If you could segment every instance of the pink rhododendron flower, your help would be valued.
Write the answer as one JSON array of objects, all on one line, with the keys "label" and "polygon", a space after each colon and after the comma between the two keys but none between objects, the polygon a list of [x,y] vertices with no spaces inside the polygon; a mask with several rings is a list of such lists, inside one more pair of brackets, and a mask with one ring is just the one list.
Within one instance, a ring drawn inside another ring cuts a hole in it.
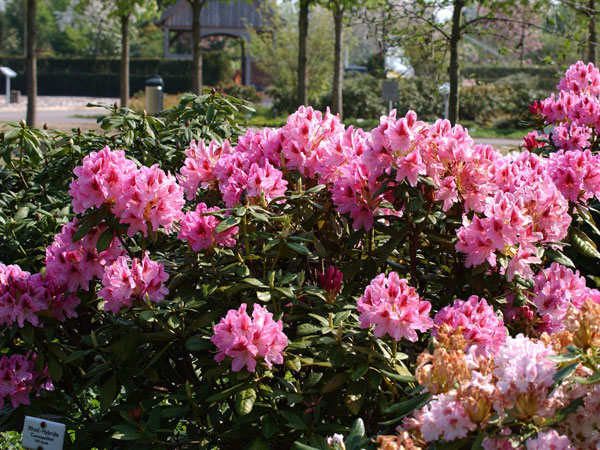
[{"label": "pink rhododendron flower", "polygon": [[420,430],[426,442],[434,441],[442,438],[446,441],[450,441],[466,437],[469,432],[477,428],[475,424],[471,422],[470,418],[463,406],[455,397],[456,396],[450,393],[434,396],[430,402],[422,408],[420,417],[421,423]]},{"label": "pink rhododendron flower", "polygon": [[547,431],[539,432],[535,438],[526,440],[526,450],[574,450],[577,448],[570,444],[568,437],[559,435],[556,430],[549,430]]},{"label": "pink rhododendron flower", "polygon": [[591,63],[586,64],[581,61],[579,61],[569,67],[565,74],[564,78],[560,80],[557,89],[561,91],[570,92],[575,94],[588,93],[594,95],[600,95],[600,71]]},{"label": "pink rhododendron flower", "polygon": [[[532,152],[538,148],[544,147],[546,144],[543,142],[541,142],[537,139],[542,138],[546,139],[549,137],[545,134],[539,135],[537,131],[534,131],[527,134],[523,139],[523,145],[528,151]],[[537,101],[536,104],[537,106]]]},{"label": "pink rhododendron flower", "polygon": [[283,139],[282,148],[282,154],[286,160],[286,168],[295,169],[307,178],[315,178],[318,164],[328,153],[327,149],[338,144],[338,141],[342,139],[344,128],[337,116],[330,114],[329,109],[324,114],[309,107],[300,106],[296,112],[288,117],[286,125],[281,130]]},{"label": "pink rhododendron flower", "polygon": [[249,371],[254,372],[257,358],[263,358],[268,367],[272,367],[272,363],[283,364],[283,351],[287,345],[287,338],[283,331],[283,325],[281,320],[274,322],[271,312],[255,303],[251,319],[246,312],[247,306],[244,302],[237,310],[229,310],[226,316],[215,327],[211,340],[220,351],[215,357],[216,362],[222,362],[227,355],[232,358],[232,370],[235,372],[239,371],[245,366]]},{"label": "pink rhododendron flower", "polygon": [[574,272],[570,269],[557,263],[552,263],[550,267],[542,270],[534,278],[535,285],[533,292],[532,301],[544,323],[541,328],[542,331],[553,332],[562,330],[564,326],[562,322],[569,308],[579,309],[586,299],[591,298],[596,299],[600,293],[596,290],[588,288],[584,278],[580,276],[578,271]]},{"label": "pink rhododendron flower", "polygon": [[47,304],[45,300],[45,290],[40,274],[32,275],[28,272],[22,271],[20,267],[16,265],[6,266],[0,262],[0,325],[6,325],[10,326],[16,322],[21,329],[27,321],[36,327],[39,322],[37,314],[39,311],[47,309]]},{"label": "pink rhododendron flower", "polygon": [[47,368],[40,374],[34,370],[34,362],[36,358],[35,354],[28,356],[31,354],[23,355],[16,354],[11,356],[3,355],[0,361],[0,408],[2,408],[5,400],[9,399],[14,409],[22,404],[26,405],[30,404],[29,396],[32,391],[49,390],[53,390],[53,385],[47,373]]},{"label": "pink rhododendron flower", "polygon": [[104,266],[111,263],[118,257],[124,254],[124,250],[120,246],[116,236],[105,251],[98,253],[96,247],[97,241],[105,228],[94,227],[86,236],[74,243],[72,238],[77,230],[77,218],[64,226],[61,233],[55,236],[53,243],[46,248],[46,264],[47,274],[56,284],[67,286],[69,292],[75,292],[79,286],[86,292],[89,288],[89,283],[94,277],[102,278],[104,271]]},{"label": "pink rhododendron flower", "polygon": [[186,157],[184,165],[180,170],[180,175],[179,179],[188,200],[194,199],[198,188],[207,189],[216,183],[216,177],[213,173],[213,168],[221,153],[227,153],[230,151],[229,142],[225,141],[222,146],[215,141],[211,141],[207,147],[202,140],[197,143],[193,140],[191,140],[189,148],[185,151]]},{"label": "pink rhododendron flower", "polygon": [[285,195],[286,188],[288,183],[283,178],[283,173],[279,170],[274,168],[267,160],[262,168],[255,163],[250,166],[247,179],[247,194],[249,198],[253,198],[258,202],[262,197],[268,203],[275,198]]},{"label": "pink rhododendron flower", "polygon": [[573,202],[586,201],[593,197],[600,198],[600,156],[592,154],[589,150],[583,151],[575,150],[577,151],[559,151],[551,155],[548,164],[548,171],[552,179],[562,194],[568,199]]},{"label": "pink rhododendron flower", "polygon": [[113,313],[118,313],[122,307],[130,307],[134,301],[145,302],[146,295],[151,302],[160,302],[169,291],[164,284],[169,277],[162,264],[153,261],[146,255],[141,261],[137,258],[131,260],[126,256],[121,256],[113,263],[106,267],[102,279],[103,288],[97,294],[106,301],[104,309]]},{"label": "pink rhododendron flower", "polygon": [[358,299],[357,306],[361,328],[367,328],[375,324],[374,335],[380,337],[387,333],[398,342],[403,337],[414,342],[418,338],[416,330],[424,332],[433,326],[433,322],[429,316],[431,305],[428,301],[421,301],[414,288],[409,286],[406,279],[400,279],[397,273],[391,272],[387,277],[383,273],[374,278],[365,290],[364,295]]},{"label": "pink rhododendron flower", "polygon": [[112,204],[122,193],[125,187],[129,185],[137,170],[135,163],[126,158],[123,151],[112,151],[108,146],[99,152],[92,152],[83,159],[82,165],[74,169],[75,178],[71,182],[69,193],[73,198],[73,210],[77,213],[82,213],[92,206],[98,208],[104,203]]},{"label": "pink rhododendron flower", "polygon": [[[465,351],[469,350],[471,347],[475,347],[475,354],[485,356],[496,353],[502,346],[506,339],[507,331],[502,320],[487,303],[485,299],[476,296],[472,296],[466,301],[456,299],[452,306],[446,306],[435,315],[433,321],[438,328],[444,324],[448,325],[453,329],[461,328],[463,336],[467,342],[467,347]],[[437,328],[435,328],[433,334],[437,337]]]},{"label": "pink rhododendron flower", "polygon": [[504,395],[506,399],[514,398],[520,393],[543,391],[554,384],[553,377],[557,370],[554,362],[550,361],[547,357],[556,353],[541,341],[535,342],[519,334],[516,338],[508,337],[503,347],[499,350],[494,359],[495,367],[493,374],[497,380],[496,384],[500,393]]},{"label": "pink rhododendron flower", "polygon": [[183,216],[182,209],[184,203],[183,190],[177,183],[175,177],[161,170],[157,165],[150,167],[141,167],[132,180],[130,185],[126,186],[117,201],[114,210],[115,215],[119,218],[120,222],[129,225],[127,233],[130,238],[140,230],[145,237],[148,233],[148,224],[152,231],[156,231],[162,226],[167,233],[172,229],[174,224]]},{"label": "pink rhododendron flower", "polygon": [[206,204],[201,202],[197,206],[195,211],[189,212],[184,215],[180,222],[180,232],[178,238],[189,242],[191,247],[194,251],[198,251],[208,249],[218,245],[229,247],[234,246],[236,242],[234,237],[238,232],[239,228],[237,226],[231,227],[219,233],[215,233],[216,228],[221,222],[215,216],[206,214],[220,209],[217,207],[207,208]]}]

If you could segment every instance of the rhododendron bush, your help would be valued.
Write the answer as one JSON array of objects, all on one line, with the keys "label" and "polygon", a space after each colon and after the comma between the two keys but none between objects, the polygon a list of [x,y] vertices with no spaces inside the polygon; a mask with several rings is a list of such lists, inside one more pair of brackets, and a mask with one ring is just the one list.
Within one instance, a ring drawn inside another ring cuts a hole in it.
[{"label": "rhododendron bush", "polygon": [[5,166],[0,172],[11,192],[3,195],[0,279],[0,322],[3,326],[0,392],[3,426],[18,428],[23,415],[52,415],[68,425],[73,448],[174,448],[486,448],[596,448],[600,443],[600,355],[600,301],[596,219],[600,180],[596,123],[600,124],[600,72],[579,62],[568,70],[556,96],[531,106],[536,131],[525,137],[521,151],[504,154],[487,145],[475,145],[467,130],[441,119],[429,125],[411,111],[402,117],[392,110],[371,132],[344,126],[336,116],[301,106],[281,129],[243,129],[234,123],[240,103],[214,93],[182,100],[181,106],[152,118],[113,108],[102,124],[109,134],[77,133],[73,138],[17,125],[3,137]]}]

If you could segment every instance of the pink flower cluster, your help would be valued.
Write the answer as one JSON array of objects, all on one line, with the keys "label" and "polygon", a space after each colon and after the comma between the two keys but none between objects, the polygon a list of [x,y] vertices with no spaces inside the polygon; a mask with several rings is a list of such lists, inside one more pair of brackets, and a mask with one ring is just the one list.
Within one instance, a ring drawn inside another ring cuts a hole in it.
[{"label": "pink flower cluster", "polygon": [[107,249],[99,253],[97,252],[96,243],[105,228],[95,227],[85,236],[77,242],[73,242],[73,238],[77,230],[77,218],[63,227],[62,232],[54,237],[54,241],[46,250],[46,263],[47,275],[55,280],[57,284],[67,286],[70,292],[75,292],[79,286],[86,292],[89,288],[89,283],[94,277],[102,278],[105,266],[111,263],[125,253],[115,237]]},{"label": "pink flower cluster", "polygon": [[163,265],[152,261],[147,255],[140,261],[137,257],[132,260],[126,256],[120,256],[110,265],[106,265],[102,279],[103,288],[97,294],[106,301],[104,309],[116,314],[124,307],[130,307],[134,301],[144,302],[147,296],[151,302],[160,302],[169,291],[164,285],[169,276],[165,271]]},{"label": "pink flower cluster", "polygon": [[396,341],[400,341],[403,337],[414,342],[418,338],[416,330],[424,332],[433,327],[433,322],[429,316],[431,305],[428,301],[421,300],[413,287],[409,286],[406,279],[400,279],[397,273],[391,272],[388,276],[381,274],[374,278],[365,290],[364,295],[357,300],[357,307],[359,314],[360,328],[367,328],[375,324],[374,334],[377,337],[381,337],[387,333]]},{"label": "pink flower cluster", "polygon": [[81,302],[75,296],[65,295],[65,288],[59,287],[49,274],[44,278],[39,274],[33,275],[26,271],[21,270],[20,266],[12,265],[6,266],[0,262],[0,325],[12,326],[16,322],[21,329],[26,321],[37,327],[39,323],[39,315],[47,315],[63,322],[66,317],[76,317],[75,307]]},{"label": "pink flower cluster", "polygon": [[53,384],[46,371],[40,374],[34,370],[34,362],[36,358],[35,353],[31,357],[16,354],[11,356],[3,355],[0,361],[0,408],[3,407],[5,400],[9,399],[14,409],[22,404],[26,405],[30,404],[29,396],[32,391],[49,390],[53,390]]},{"label": "pink flower cluster", "polygon": [[220,351],[215,357],[216,362],[222,362],[226,356],[232,357],[232,370],[236,372],[241,370],[245,366],[250,371],[254,373],[258,357],[263,358],[267,366],[271,368],[273,363],[278,364],[283,364],[283,352],[287,345],[287,338],[283,331],[283,325],[281,320],[274,322],[272,313],[255,303],[251,319],[246,312],[247,306],[244,302],[237,310],[229,310],[226,316],[215,327],[211,340]]},{"label": "pink flower cluster", "polygon": [[546,398],[547,390],[554,382],[553,377],[556,372],[556,365],[547,357],[556,354],[553,350],[549,348],[542,342],[534,342],[520,334],[516,338],[508,337],[505,344],[495,356],[494,360],[495,368],[493,372],[498,390],[502,394],[504,402],[510,404],[521,394],[534,393],[541,399]]},{"label": "pink flower cluster", "polygon": [[129,225],[127,235],[132,236],[141,231],[145,237],[148,233],[148,224],[153,232],[162,226],[168,233],[172,228],[174,223],[181,218],[184,201],[182,188],[178,185],[174,176],[165,173],[157,166],[137,168],[133,162],[127,159],[122,151],[112,151],[106,146],[101,152],[93,152],[85,157],[81,166],[76,167],[74,171],[76,177],[72,180],[69,192],[73,199],[73,208],[76,213],[82,213],[92,206],[98,208],[103,205],[108,205],[120,222]]},{"label": "pink flower cluster", "polygon": [[600,198],[600,155],[593,155],[589,150],[581,151],[568,151],[560,150],[550,156],[548,163],[548,171],[551,178],[565,198],[573,202],[577,202],[584,203],[593,197]]},{"label": "pink flower cluster", "polygon": [[461,403],[457,401],[454,393],[437,395],[426,405],[422,409],[419,414],[420,424],[420,430],[425,440],[429,442],[443,438],[446,442],[461,438],[466,437],[469,432],[476,429],[476,425],[471,421],[467,412]]},{"label": "pink flower cluster", "polygon": [[433,321],[436,326],[433,333],[434,337],[437,336],[437,329],[444,324],[449,325],[453,330],[460,327],[462,334],[468,345],[465,351],[468,351],[472,346],[476,355],[486,356],[490,354],[495,354],[503,345],[506,339],[507,331],[501,318],[497,315],[492,307],[488,305],[485,299],[476,296],[472,296],[466,301],[456,299],[452,306],[446,306],[435,315]]},{"label": "pink flower cluster", "polygon": [[208,214],[220,209],[216,207],[208,208],[205,203],[201,202],[196,207],[196,211],[186,212],[180,222],[180,232],[178,238],[188,242],[194,251],[209,249],[217,245],[229,247],[234,246],[236,242],[234,237],[238,232],[239,228],[234,226],[215,234],[215,230],[221,222],[213,215]]},{"label": "pink flower cluster", "polygon": [[494,182],[489,183],[490,192],[495,191],[495,194],[487,196],[483,204],[482,217],[475,215],[471,221],[463,217],[464,226],[457,232],[459,240],[456,246],[457,250],[467,255],[466,267],[477,266],[486,261],[492,266],[496,266],[498,256],[502,256],[503,264],[507,264],[507,274],[510,281],[516,274],[529,279],[534,275],[529,265],[539,263],[536,246],[549,242],[559,241],[566,237],[571,220],[568,211],[568,202],[560,192],[547,173],[547,166],[545,160],[525,151],[517,155],[510,155],[494,160],[488,169]]},{"label": "pink flower cluster", "polygon": [[283,179],[283,174],[279,169],[282,161],[277,152],[281,152],[281,133],[266,129],[258,131],[249,129],[245,136],[240,137],[236,147],[232,147],[227,140],[222,146],[213,141],[207,148],[203,143],[196,144],[193,140],[190,147],[186,152],[187,157],[180,172],[180,179],[186,191],[188,199],[193,199],[199,187],[206,189],[218,186],[227,207],[237,206],[241,200],[242,193],[245,192],[249,200],[254,203],[264,202],[268,203],[274,199],[286,195],[287,181]]},{"label": "pink flower cluster", "polygon": [[575,450],[576,448],[570,442],[567,436],[559,435],[556,430],[540,431],[535,438],[526,440],[526,450]]},{"label": "pink flower cluster", "polygon": [[[552,418],[556,411],[578,396],[580,392],[570,389],[566,383],[552,391],[557,370],[556,364],[549,359],[555,352],[542,341],[535,341],[520,335],[515,338],[507,337],[495,353],[477,354],[477,347],[470,347],[467,353],[459,349],[438,348],[433,355],[427,355],[431,361],[441,356],[446,358],[434,363],[433,376],[451,387],[448,391],[433,395],[430,402],[404,420],[403,425],[397,432],[409,430],[421,435],[426,442],[439,440],[450,441],[466,437],[477,429],[485,429],[492,417],[500,428],[507,426],[497,438],[486,437],[482,446],[487,449],[504,449],[513,448],[503,434],[511,434],[510,425],[515,416],[527,422],[536,418]],[[527,445],[553,444],[558,445],[569,444],[569,440],[551,431],[544,430]]]}]

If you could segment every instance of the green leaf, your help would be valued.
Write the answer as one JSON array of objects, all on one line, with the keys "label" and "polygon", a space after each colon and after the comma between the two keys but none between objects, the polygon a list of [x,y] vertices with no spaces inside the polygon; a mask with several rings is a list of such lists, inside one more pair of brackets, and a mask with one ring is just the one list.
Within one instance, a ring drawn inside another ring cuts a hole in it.
[{"label": "green leaf", "polygon": [[324,386],[321,391],[322,394],[326,393],[331,392],[339,388],[346,382],[350,375],[346,373],[339,373],[330,378]]},{"label": "green leaf", "polygon": [[287,420],[286,426],[296,430],[306,430],[310,427],[302,420],[303,419],[294,412],[282,410],[278,413]]},{"label": "green leaf", "polygon": [[308,335],[316,333],[320,330],[320,327],[314,325],[309,323],[304,323],[300,325],[299,324],[297,331],[298,335]]},{"label": "green leaf", "polygon": [[229,216],[229,217],[219,223],[219,225],[215,228],[214,232],[216,233],[220,233],[227,230],[232,227],[235,226],[240,223],[241,220],[240,217],[234,216]]},{"label": "green leaf", "polygon": [[211,346],[211,340],[205,339],[200,335],[195,335],[188,338],[185,344],[186,349],[193,352],[201,351],[205,350]]},{"label": "green leaf", "polygon": [[99,237],[96,244],[96,248],[98,252],[98,253],[102,252],[108,248],[112,241],[114,236],[114,232],[112,228],[107,228]]},{"label": "green leaf", "polygon": [[64,365],[72,362],[84,356],[85,356],[93,351],[93,349],[88,349],[86,350],[79,350],[72,353],[63,361]]},{"label": "green leaf", "polygon": [[256,391],[252,388],[248,388],[243,390],[236,393],[235,402],[238,413],[242,415],[248,415],[252,410],[257,397]]},{"label": "green leaf", "polygon": [[550,249],[545,249],[544,254],[547,258],[554,262],[556,262],[566,267],[574,269],[576,268],[572,260],[565,255],[561,251]]},{"label": "green leaf", "polygon": [[206,399],[207,402],[217,402],[223,400],[232,396],[237,392],[242,389],[246,387],[251,383],[245,382],[232,387],[211,396]]},{"label": "green leaf", "polygon": [[404,382],[413,382],[415,381],[414,376],[410,375],[403,375],[395,373],[390,372],[386,370],[380,369],[381,373],[382,373],[387,377],[397,381]]},{"label": "green leaf", "polygon": [[293,443],[292,450],[320,450],[319,448],[313,447],[309,445],[304,444],[297,441],[296,441]]},{"label": "green leaf", "polygon": [[14,221],[17,222],[22,220],[26,218],[29,212],[29,208],[24,206],[24,207],[19,208],[19,209],[13,218]]},{"label": "green leaf", "polygon": [[116,375],[113,374],[106,380],[100,389],[99,395],[100,407],[102,412],[106,411],[110,406],[115,398],[117,391],[117,380]]},{"label": "green leaf", "polygon": [[286,241],[285,243],[288,248],[292,250],[301,255],[307,256],[311,253],[309,249],[305,246],[302,244]]},{"label": "green leaf", "polygon": [[360,450],[360,443],[363,438],[365,434],[365,429],[363,421],[360,417],[354,421],[350,432],[345,439],[346,450]]},{"label": "green leaf", "polygon": [[206,118],[206,123],[210,124],[213,120],[215,116],[215,108],[213,103],[212,103],[208,106],[207,110],[205,118]]},{"label": "green leaf", "polygon": [[261,288],[265,288],[267,287],[262,281],[255,278],[244,278],[244,279],[240,281],[242,282],[252,286]]},{"label": "green leaf", "polygon": [[571,228],[569,235],[570,241],[575,249],[581,254],[589,258],[596,258],[600,259],[600,253],[597,249],[596,245],[584,232],[580,230],[575,228]]},{"label": "green leaf", "polygon": [[385,425],[389,425],[397,422],[417,409],[421,407],[430,399],[431,395],[430,393],[423,393],[414,397],[403,402],[397,403],[388,407],[383,411],[387,415],[391,415],[396,416],[395,419],[382,423]]},{"label": "green leaf", "polygon": [[571,376],[575,371],[579,364],[579,362],[574,362],[562,368],[555,373],[553,377],[554,380],[556,385],[560,384],[563,380]]}]

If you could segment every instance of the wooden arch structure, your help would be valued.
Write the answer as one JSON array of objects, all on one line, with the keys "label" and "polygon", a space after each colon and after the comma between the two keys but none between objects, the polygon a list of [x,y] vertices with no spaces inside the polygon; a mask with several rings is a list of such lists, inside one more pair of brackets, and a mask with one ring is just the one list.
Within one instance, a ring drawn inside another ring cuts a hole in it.
[{"label": "wooden arch structure", "polygon": [[[256,1],[249,2],[245,0],[233,0],[226,2],[219,0],[207,0],[201,11],[200,17],[201,29],[201,38],[217,35],[233,37],[240,40],[242,55],[242,82],[246,85],[252,84],[251,69],[251,59],[248,53],[248,46],[250,38],[246,28],[248,26],[259,28],[260,22]],[[192,58],[191,53],[177,54],[171,53],[171,32],[182,33],[191,33],[192,27],[192,8],[187,0],[179,0],[175,5],[168,9],[156,24],[164,30],[165,39],[164,44],[164,58]]]}]

